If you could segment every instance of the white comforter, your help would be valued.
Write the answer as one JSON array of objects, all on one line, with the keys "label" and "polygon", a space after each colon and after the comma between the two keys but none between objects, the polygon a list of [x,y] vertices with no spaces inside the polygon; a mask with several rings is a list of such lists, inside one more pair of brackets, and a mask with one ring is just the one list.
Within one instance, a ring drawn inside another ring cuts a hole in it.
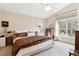
[{"label": "white comforter", "polygon": [[16,56],[29,56],[37,53],[44,50],[49,48],[52,47],[53,47],[53,43],[52,39],[50,40],[48,40],[39,44],[31,46],[31,47],[21,49],[17,54]]}]

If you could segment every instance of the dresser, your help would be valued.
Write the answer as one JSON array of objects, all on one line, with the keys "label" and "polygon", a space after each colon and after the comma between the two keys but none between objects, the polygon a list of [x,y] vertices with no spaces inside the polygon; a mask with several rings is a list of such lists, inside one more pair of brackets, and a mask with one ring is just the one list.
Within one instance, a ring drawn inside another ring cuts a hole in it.
[{"label": "dresser", "polygon": [[79,50],[79,31],[76,31],[75,38],[75,50]]},{"label": "dresser", "polygon": [[46,28],[46,32],[45,30],[46,34],[45,32],[46,36],[53,38],[54,38],[54,28]]},{"label": "dresser", "polygon": [[79,31],[76,31],[75,34],[75,49],[73,53],[71,52],[69,52],[69,56],[73,55],[78,56],[79,56]]}]

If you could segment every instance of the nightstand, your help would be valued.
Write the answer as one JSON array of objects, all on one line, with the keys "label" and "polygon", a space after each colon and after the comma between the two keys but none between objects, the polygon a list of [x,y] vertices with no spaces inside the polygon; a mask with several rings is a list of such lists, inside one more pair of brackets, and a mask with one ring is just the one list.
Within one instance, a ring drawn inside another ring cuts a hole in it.
[{"label": "nightstand", "polygon": [[13,45],[13,36],[8,36],[10,37],[6,37],[6,46]]},{"label": "nightstand", "polygon": [[13,45],[13,41],[14,37],[13,39],[13,33],[10,31],[9,30],[6,34],[6,46]]}]

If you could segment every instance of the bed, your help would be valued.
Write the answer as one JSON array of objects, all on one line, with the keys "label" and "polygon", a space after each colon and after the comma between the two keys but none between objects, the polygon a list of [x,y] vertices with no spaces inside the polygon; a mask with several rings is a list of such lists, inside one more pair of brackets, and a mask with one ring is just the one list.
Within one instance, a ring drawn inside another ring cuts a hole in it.
[{"label": "bed", "polygon": [[[12,48],[12,55],[15,56],[30,56],[38,53],[45,50],[50,48],[53,47],[53,41],[50,37],[44,36],[32,36],[28,37],[19,35],[22,37],[20,37],[16,40],[15,40],[13,45]],[[22,35],[24,35],[23,33]],[[21,33],[20,32],[20,34],[21,34]]]}]

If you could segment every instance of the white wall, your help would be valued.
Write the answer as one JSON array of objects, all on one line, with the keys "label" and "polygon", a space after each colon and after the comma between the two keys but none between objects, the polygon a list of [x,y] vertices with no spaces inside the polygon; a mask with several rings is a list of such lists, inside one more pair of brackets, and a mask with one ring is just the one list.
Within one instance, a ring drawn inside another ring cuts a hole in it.
[{"label": "white wall", "polygon": [[12,30],[19,31],[26,31],[31,30],[36,31],[34,30],[39,30],[38,26],[41,25],[43,29],[44,21],[43,19],[42,19],[30,16],[18,14],[12,12],[4,11],[0,11],[0,32],[3,32],[3,28],[1,26],[1,21],[9,21],[9,25],[8,30],[14,31]]}]

